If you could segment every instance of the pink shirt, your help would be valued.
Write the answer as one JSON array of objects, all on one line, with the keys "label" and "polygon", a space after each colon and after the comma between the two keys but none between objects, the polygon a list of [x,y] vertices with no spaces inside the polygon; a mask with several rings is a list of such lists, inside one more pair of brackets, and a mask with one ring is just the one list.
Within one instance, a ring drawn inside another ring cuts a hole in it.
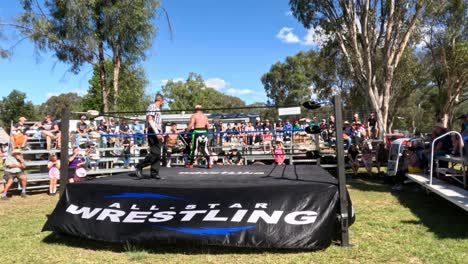
[{"label": "pink shirt", "polygon": [[275,148],[274,153],[274,159],[277,164],[282,164],[284,162],[285,158],[285,156],[284,149],[280,148]]}]

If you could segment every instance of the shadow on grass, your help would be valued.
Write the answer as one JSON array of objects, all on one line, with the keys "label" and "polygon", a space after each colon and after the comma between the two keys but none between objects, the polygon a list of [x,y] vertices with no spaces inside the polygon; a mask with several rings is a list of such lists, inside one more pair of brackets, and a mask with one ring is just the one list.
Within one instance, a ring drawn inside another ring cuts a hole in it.
[{"label": "shadow on grass", "polygon": [[356,179],[348,180],[347,183],[353,189],[362,191],[385,192],[391,192],[398,200],[401,205],[408,208],[418,217],[419,221],[415,220],[407,221],[402,219],[402,223],[414,225],[422,225],[426,227],[440,239],[450,238],[457,239],[464,239],[468,238],[468,213],[462,209],[434,193],[427,193],[416,184],[406,184],[403,191],[395,192],[391,191],[392,183],[388,178],[377,177],[373,177],[361,174],[360,173]]},{"label": "shadow on grass", "polygon": [[[468,212],[467,212],[436,194],[432,193],[427,194],[425,191],[421,190],[416,192],[410,189],[413,188],[406,186],[404,190],[401,192],[392,193],[399,201],[401,205],[410,209],[419,219],[419,221],[401,221],[404,223],[418,225],[424,225],[439,238],[443,239],[447,238],[458,239],[468,239]],[[412,187],[418,189],[419,187],[414,186]]]},{"label": "shadow on grass", "polygon": [[65,245],[71,247],[75,247],[85,249],[104,251],[109,251],[117,253],[128,253],[128,254],[145,252],[153,254],[180,254],[191,255],[212,254],[216,255],[237,254],[260,254],[264,253],[273,254],[300,253],[305,253],[310,252],[313,250],[301,249],[281,249],[259,248],[224,247],[220,246],[208,246],[196,245],[185,243],[180,243],[168,244],[157,241],[120,244],[118,243],[103,242],[64,234],[52,233],[43,239],[43,243],[50,244]]}]

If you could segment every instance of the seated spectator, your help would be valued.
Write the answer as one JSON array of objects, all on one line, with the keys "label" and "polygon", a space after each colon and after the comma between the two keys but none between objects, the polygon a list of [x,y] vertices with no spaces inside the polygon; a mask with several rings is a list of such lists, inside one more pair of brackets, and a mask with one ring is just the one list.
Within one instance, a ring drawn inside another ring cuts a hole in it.
[{"label": "seated spectator", "polygon": [[449,154],[453,156],[460,156],[463,150],[464,145],[463,141],[461,141],[459,136],[455,134],[451,136],[452,144],[452,148],[451,146],[450,152]]},{"label": "seated spectator", "polygon": [[79,148],[75,146],[72,150],[72,157],[71,155],[69,159],[68,172],[69,182],[71,183],[76,182],[80,182],[81,178],[76,174],[76,170],[81,168],[85,166],[86,162],[84,158],[80,155],[80,150]]},{"label": "seated spectator", "polygon": [[109,147],[114,147],[116,142],[117,142],[117,139],[116,135],[119,134],[119,127],[116,123],[114,119],[111,119],[109,127],[109,134],[113,135],[108,138],[108,143]]},{"label": "seated spectator", "polygon": [[232,133],[232,129],[230,124],[228,122],[225,132],[225,139],[224,141],[228,143],[232,142],[231,141]]},{"label": "seated spectator", "polygon": [[27,136],[26,132],[30,127],[24,123],[28,120],[24,117],[20,117],[18,123],[14,125],[12,129],[13,133],[12,147],[13,149],[17,148],[21,148],[23,149],[27,148],[28,134]]},{"label": "seated spectator", "polygon": [[356,111],[353,116],[353,120],[352,124],[353,126],[357,124],[357,123],[361,123],[359,117],[359,115]]},{"label": "seated spectator", "polygon": [[371,113],[369,118],[368,118],[366,126],[367,128],[367,134],[370,139],[377,139],[379,135],[378,123],[375,113]]},{"label": "seated spectator", "polygon": [[246,131],[247,139],[247,145],[251,146],[253,144],[254,140],[255,132],[254,134],[255,129],[251,122],[248,122],[248,123],[245,130]]},{"label": "seated spectator", "polygon": [[42,130],[41,132],[42,136],[46,139],[46,149],[49,150],[51,149],[52,140],[56,140],[56,148],[60,150],[60,131],[58,125],[54,122],[53,121],[51,116],[47,116],[43,122],[39,125]]},{"label": "seated spectator", "polygon": [[[86,168],[95,170],[99,168],[99,161],[100,157],[99,152],[96,148],[94,143],[92,142],[87,145],[87,147],[85,157],[86,164]],[[92,166],[92,161],[94,161],[93,165]]]},{"label": "seated spectator", "polygon": [[109,131],[107,124],[107,121],[104,119],[102,119],[97,127],[97,132],[98,132],[100,136],[99,141],[99,146],[102,148],[106,148],[108,143],[108,138],[107,133],[108,135]]},{"label": "seated spectator", "polygon": [[247,140],[246,135],[246,126],[245,122],[242,121],[239,127],[239,142],[243,144],[246,144]]},{"label": "seated spectator", "polygon": [[84,137],[86,138],[86,145],[89,141],[89,136],[88,134],[89,130],[88,126],[86,122],[87,117],[84,115],[82,115],[79,122],[77,123],[76,128],[76,132],[75,147],[79,147],[81,143],[81,138]]},{"label": "seated spectator", "polygon": [[129,137],[125,137],[122,143],[123,148],[122,152],[123,156],[124,165],[123,165],[125,169],[128,169],[129,167],[131,155],[131,149],[132,145],[130,141]]},{"label": "seated spectator", "polygon": [[[450,135],[446,135],[446,136],[440,139],[435,143],[434,150],[434,157],[445,156],[443,155],[449,154],[452,148],[452,140]],[[435,140],[435,138],[439,137],[448,132],[444,125],[441,123],[436,123],[434,126],[432,136],[432,140]]]},{"label": "seated spectator", "polygon": [[321,128],[321,132],[320,134],[322,138],[325,142],[327,142],[329,138],[328,137],[328,126],[326,122],[326,119],[322,119],[320,123],[319,124],[320,130]]},{"label": "seated spectator", "polygon": [[133,141],[135,145],[141,146],[143,145],[145,140],[144,131],[144,126],[141,124],[140,124],[138,119],[135,119],[130,127],[130,133],[134,134],[133,135]]},{"label": "seated spectator", "polygon": [[19,149],[16,149],[12,151],[11,155],[6,158],[5,163],[5,168],[4,179],[6,182],[3,193],[2,192],[1,199],[4,200],[8,200],[7,193],[13,183],[15,178],[21,182],[21,197],[26,198],[26,193],[27,177],[24,171],[26,165]]},{"label": "seated spectator", "polygon": [[283,165],[285,160],[285,150],[283,144],[283,140],[280,138],[278,138],[277,137],[275,146],[272,152],[273,152],[274,160],[275,160],[275,164],[279,165]]},{"label": "seated spectator", "polygon": [[50,181],[49,188],[49,195],[52,196],[56,195],[57,187],[57,182],[60,178],[60,160],[58,160],[56,155],[51,155],[48,163],[47,166],[49,170],[49,177]]},{"label": "seated spectator", "polygon": [[367,143],[363,143],[362,154],[362,158],[363,164],[366,169],[366,170],[369,175],[372,175],[373,160],[373,156],[372,152]]},{"label": "seated spectator", "polygon": [[254,126],[256,132],[255,133],[255,137],[254,141],[255,143],[259,143],[262,142],[262,132],[264,128],[262,123],[260,117],[257,117],[256,120],[256,122]]},{"label": "seated spectator", "polygon": [[349,164],[351,165],[354,176],[357,176],[358,170],[360,165],[358,160],[359,150],[357,144],[352,144],[350,149],[348,151]]},{"label": "seated spectator", "polygon": [[124,119],[120,122],[119,126],[119,130],[122,137],[126,137],[126,136],[129,132],[130,131],[130,127],[126,119]]},{"label": "seated spectator", "polygon": [[[271,141],[272,143],[272,134],[268,128],[265,128],[265,129],[262,136],[263,148],[264,152],[267,152],[271,151],[272,146]],[[268,147],[268,151],[267,149]]]},{"label": "seated spectator", "polygon": [[95,119],[92,117],[89,122],[88,126],[89,132],[88,131],[89,136],[93,141],[97,142],[99,141],[101,136],[98,130],[98,126],[96,123]]},{"label": "seated spectator", "polygon": [[301,125],[299,124],[299,120],[295,120],[294,122],[293,129],[294,131],[298,131],[301,130]]},{"label": "seated spectator", "polygon": [[214,124],[214,130],[216,138],[216,143],[218,146],[223,144],[223,124],[221,120],[218,121],[218,122]]},{"label": "seated spectator", "polygon": [[353,133],[352,128],[349,123],[350,122],[346,121],[344,123],[343,134],[343,138],[345,145],[345,149],[348,150],[351,148],[352,140]]},{"label": "seated spectator", "polygon": [[235,149],[232,149],[228,156],[227,163],[230,165],[243,165],[244,163],[244,161],[242,155],[238,150],[239,149],[233,148]]}]

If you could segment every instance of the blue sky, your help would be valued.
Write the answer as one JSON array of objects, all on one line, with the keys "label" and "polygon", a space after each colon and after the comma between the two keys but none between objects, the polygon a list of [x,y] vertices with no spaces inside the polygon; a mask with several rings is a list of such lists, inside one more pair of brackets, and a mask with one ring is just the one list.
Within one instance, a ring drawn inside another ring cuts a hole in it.
[{"label": "blue sky", "polygon": [[[147,60],[142,63],[150,83],[146,91],[152,95],[160,89],[166,79],[186,79],[190,72],[200,73],[208,85],[226,94],[238,96],[248,103],[267,100],[260,80],[261,76],[268,71],[271,65],[302,50],[308,50],[316,46],[317,39],[314,31],[307,31],[290,14],[287,0],[224,1],[216,0],[170,0],[161,2],[169,14],[173,30],[173,36],[171,40],[166,20],[162,16],[154,21],[159,29],[152,46],[147,53]],[[26,39],[15,47],[11,59],[0,60],[0,97],[6,96],[14,89],[26,92],[27,99],[38,105],[46,101],[49,96],[67,92],[75,92],[82,95],[88,90],[88,81],[92,74],[90,65],[84,66],[78,75],[68,72],[68,65],[58,62],[52,53],[37,54],[32,43]],[[2,21],[10,21],[22,11],[18,1],[12,0],[0,7],[0,17]],[[8,40],[0,40],[3,47],[10,47],[21,38],[11,29],[5,28],[4,32]]]}]

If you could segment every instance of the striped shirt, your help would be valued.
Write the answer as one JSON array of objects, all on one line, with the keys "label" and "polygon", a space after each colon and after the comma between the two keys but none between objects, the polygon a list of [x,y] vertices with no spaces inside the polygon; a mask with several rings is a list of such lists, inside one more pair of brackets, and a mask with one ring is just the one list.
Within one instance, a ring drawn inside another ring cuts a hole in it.
[{"label": "striped shirt", "polygon": [[148,122],[148,116],[152,116],[154,120],[155,124],[155,128],[159,131],[154,131],[158,133],[162,131],[162,122],[160,108],[158,107],[153,103],[148,106],[146,113],[146,118],[147,122],[146,123],[146,127],[150,127],[149,123]]}]

